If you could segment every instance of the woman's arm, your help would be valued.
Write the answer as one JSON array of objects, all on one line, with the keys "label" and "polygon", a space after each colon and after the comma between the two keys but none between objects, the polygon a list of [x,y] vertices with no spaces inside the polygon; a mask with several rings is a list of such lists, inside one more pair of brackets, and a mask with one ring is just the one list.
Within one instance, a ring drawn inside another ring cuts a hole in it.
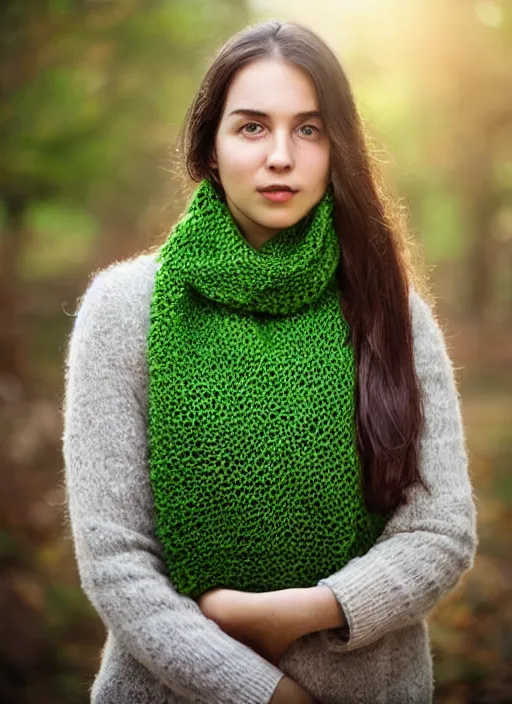
[{"label": "woman's arm", "polygon": [[222,588],[217,588],[204,593],[197,600],[203,614],[214,621],[228,634],[252,648],[270,662],[278,665],[283,655],[295,641],[304,635],[317,631],[336,628],[341,630],[345,625],[345,619],[338,603],[329,587],[322,585],[309,588],[289,588],[275,591],[254,593]]},{"label": "woman's arm", "polygon": [[330,587],[345,616],[350,636],[343,649],[350,650],[360,648],[378,640],[387,632],[414,622],[425,616],[444,594],[456,584],[463,572],[472,566],[476,547],[475,509],[467,464],[467,456],[458,395],[452,365],[447,353],[442,333],[429,307],[413,289],[410,296],[414,343],[415,364],[424,401],[425,425],[421,443],[421,470],[432,494],[417,486],[411,490],[409,505],[400,507],[389,522],[378,543],[363,556],[353,559],[344,568],[317,583]]},{"label": "woman's arm", "polygon": [[267,704],[284,674],[251,649],[226,634],[211,620],[205,617],[195,601],[176,592],[167,575],[159,543],[154,536],[153,503],[146,454],[146,340],[150,301],[155,265],[148,257],[116,266],[97,276],[83,298],[70,341],[67,361],[63,440],[69,515],[82,587],[104,622],[126,649],[162,682],[185,701],[226,704]]}]

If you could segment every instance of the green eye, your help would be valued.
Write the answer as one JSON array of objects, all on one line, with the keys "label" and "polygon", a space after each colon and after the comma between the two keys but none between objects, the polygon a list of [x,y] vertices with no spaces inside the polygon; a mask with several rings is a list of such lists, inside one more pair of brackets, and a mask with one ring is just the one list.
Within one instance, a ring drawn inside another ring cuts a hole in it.
[{"label": "green eye", "polygon": [[[248,123],[242,127],[242,131],[245,130],[247,130],[248,127],[262,127],[256,123]],[[251,134],[255,134],[256,132],[252,130],[249,130],[248,133]]]},{"label": "green eye", "polygon": [[[312,125],[305,125],[300,128],[301,129],[308,129],[313,131],[314,132],[319,132],[319,130],[316,126]],[[312,136],[310,135],[312,134],[308,135],[306,136]]]}]

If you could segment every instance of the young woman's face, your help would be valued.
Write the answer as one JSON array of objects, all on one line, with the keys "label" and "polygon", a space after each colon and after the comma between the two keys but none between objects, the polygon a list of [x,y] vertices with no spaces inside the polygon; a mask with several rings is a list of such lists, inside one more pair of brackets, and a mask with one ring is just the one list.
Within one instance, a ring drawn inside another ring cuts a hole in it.
[{"label": "young woman's face", "polygon": [[[317,93],[313,82],[307,73],[293,64],[276,59],[260,59],[242,68],[235,77],[229,89],[222,117],[216,134],[213,165],[217,168],[231,214],[249,243],[257,249],[280,230],[296,223],[310,211],[322,198],[328,185],[330,176],[330,147],[321,115]],[[293,194],[276,194],[272,199],[263,195],[262,190],[275,184],[287,186],[294,190]]]}]

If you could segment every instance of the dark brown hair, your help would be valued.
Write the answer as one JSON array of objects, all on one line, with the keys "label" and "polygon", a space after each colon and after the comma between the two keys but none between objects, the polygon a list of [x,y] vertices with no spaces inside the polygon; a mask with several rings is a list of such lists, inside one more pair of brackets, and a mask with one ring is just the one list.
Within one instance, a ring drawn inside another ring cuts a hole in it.
[{"label": "dark brown hair", "polygon": [[314,82],[331,147],[331,180],[335,202],[335,227],[340,239],[342,256],[339,268],[339,281],[343,296],[342,311],[350,327],[356,362],[356,428],[365,499],[369,510],[386,513],[407,502],[407,488],[419,482],[425,486],[420,472],[419,445],[424,419],[422,399],[414,364],[412,331],[409,307],[409,289],[414,279],[407,234],[397,210],[385,192],[377,165],[371,157],[363,122],[358,112],[347,77],[334,53],[314,32],[297,23],[271,21],[239,31],[221,48],[206,73],[196,96],[189,108],[179,138],[184,170],[194,182],[207,177],[219,186],[218,176],[210,166],[216,133],[231,82],[241,67],[261,58],[273,57],[290,62],[306,71]]}]

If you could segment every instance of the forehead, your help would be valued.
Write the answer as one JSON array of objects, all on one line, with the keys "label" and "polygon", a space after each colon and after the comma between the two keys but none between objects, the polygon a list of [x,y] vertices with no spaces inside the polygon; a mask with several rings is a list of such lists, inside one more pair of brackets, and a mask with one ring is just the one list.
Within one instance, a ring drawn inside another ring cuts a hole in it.
[{"label": "forehead", "polygon": [[225,114],[234,109],[241,108],[260,110],[269,114],[276,113],[288,113],[293,114],[305,111],[319,110],[318,97],[314,83],[306,71],[289,62],[277,59],[261,59],[244,66],[236,75],[232,82],[226,99]]}]

